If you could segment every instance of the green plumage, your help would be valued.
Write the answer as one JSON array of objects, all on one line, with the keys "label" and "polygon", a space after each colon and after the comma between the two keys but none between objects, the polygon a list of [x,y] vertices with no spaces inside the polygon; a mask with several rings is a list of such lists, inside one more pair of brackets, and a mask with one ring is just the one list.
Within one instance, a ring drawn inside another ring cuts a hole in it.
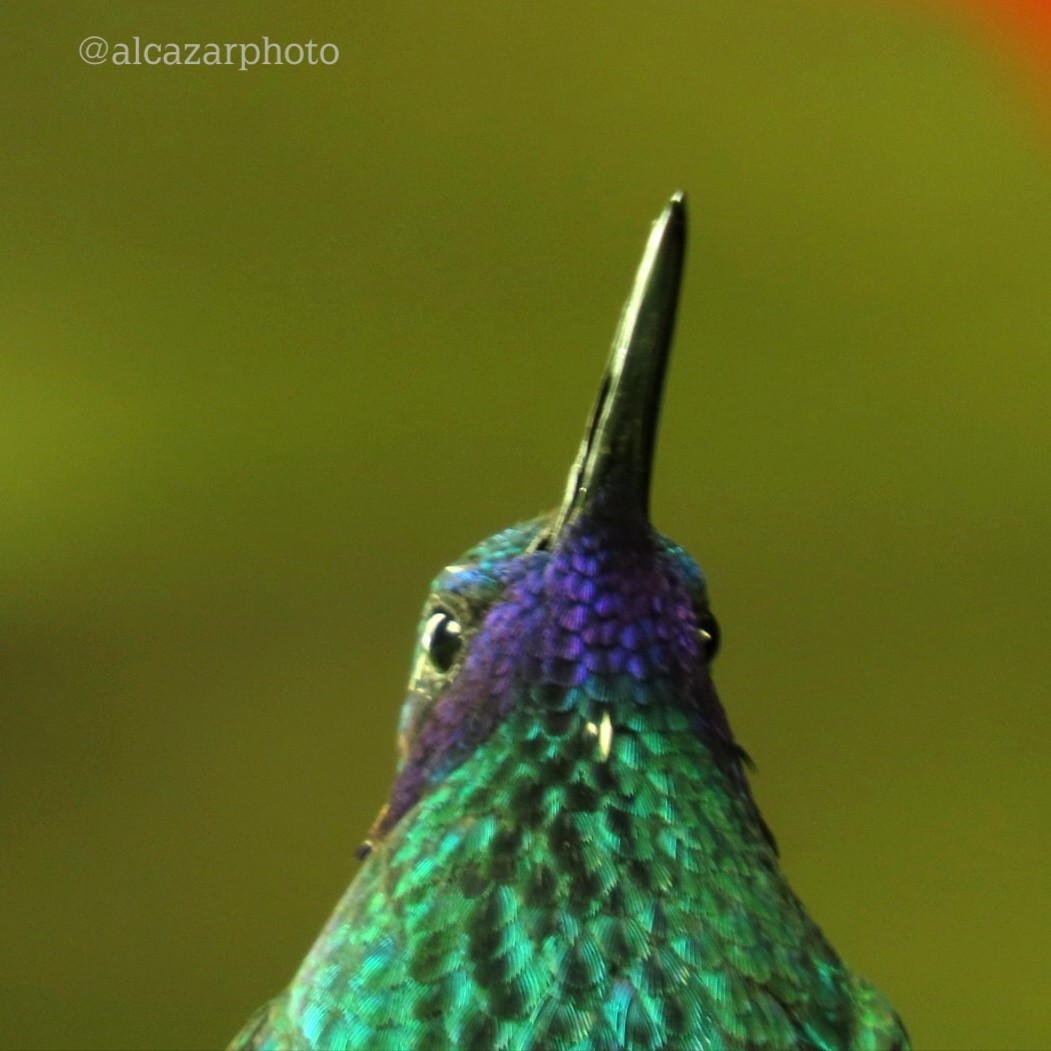
[{"label": "green plumage", "polygon": [[[264,1047],[598,1049],[905,1048],[905,1036],[890,1005],[868,984],[849,973],[805,912],[780,873],[774,851],[684,717],[658,704],[614,714],[617,729],[608,761],[601,762],[584,713],[575,713],[550,733],[542,706],[526,707],[431,795],[414,819],[398,827],[367,863],[334,915],[296,984],[274,1005]],[[354,1005],[346,1015],[326,1005]]]}]

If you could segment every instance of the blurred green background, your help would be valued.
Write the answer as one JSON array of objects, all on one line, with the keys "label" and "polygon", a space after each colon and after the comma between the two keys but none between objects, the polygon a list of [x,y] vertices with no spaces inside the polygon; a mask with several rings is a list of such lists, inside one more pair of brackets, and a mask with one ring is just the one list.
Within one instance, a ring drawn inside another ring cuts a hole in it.
[{"label": "blurred green background", "polygon": [[[578,1],[568,4],[33,3],[0,6],[0,684],[0,1043],[10,1048],[205,1048],[223,1044],[290,976],[356,867],[353,852],[390,786],[394,734],[419,605],[432,574],[478,538],[557,502],[648,225],[674,188],[691,193],[692,246],[655,479],[655,520],[706,566],[725,636],[717,679],[738,735],[760,764],[754,784],[796,887],[843,956],[891,995],[921,1048],[1049,1047],[1048,640],[1051,402],[1051,151],[1009,65],[961,21],[876,0],[727,0],[656,4]],[[76,50],[88,34],[119,40],[335,42],[337,65],[253,69],[87,66]]]}]

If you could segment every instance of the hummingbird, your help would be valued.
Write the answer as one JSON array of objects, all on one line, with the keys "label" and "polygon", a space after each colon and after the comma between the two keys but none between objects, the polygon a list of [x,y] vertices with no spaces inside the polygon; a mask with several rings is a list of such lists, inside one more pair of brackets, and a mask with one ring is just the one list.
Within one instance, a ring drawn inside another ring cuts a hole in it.
[{"label": "hummingbird", "polygon": [[703,573],[689,554],[650,525],[649,494],[658,420],[684,265],[687,219],[685,196],[677,192],[654,223],[615,334],[601,386],[559,509],[483,540],[436,576],[425,603],[398,732],[398,763],[390,797],[359,850],[363,865],[286,990],[257,1011],[230,1046],[241,1051],[304,1049],[563,1051],[907,1049],[909,1037],[893,1007],[873,985],[848,969],[803,907],[780,868],[776,843],[757,807],[746,775],[751,760],[734,738],[711,676],[720,636]]}]

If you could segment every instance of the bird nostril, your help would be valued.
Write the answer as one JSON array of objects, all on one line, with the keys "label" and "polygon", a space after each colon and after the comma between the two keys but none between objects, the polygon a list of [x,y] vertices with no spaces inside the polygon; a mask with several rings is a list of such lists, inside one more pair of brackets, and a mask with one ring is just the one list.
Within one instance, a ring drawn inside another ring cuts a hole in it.
[{"label": "bird nostril", "polygon": [[551,545],[551,534],[549,530],[545,530],[538,534],[530,547],[530,552],[546,552],[550,551]]}]

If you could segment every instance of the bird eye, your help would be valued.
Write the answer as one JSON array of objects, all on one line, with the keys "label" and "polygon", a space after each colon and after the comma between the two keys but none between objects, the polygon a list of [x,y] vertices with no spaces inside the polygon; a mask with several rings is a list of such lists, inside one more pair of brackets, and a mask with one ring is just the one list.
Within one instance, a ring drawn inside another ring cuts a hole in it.
[{"label": "bird eye", "polygon": [[717,621],[712,613],[707,608],[697,612],[697,632],[705,662],[709,662],[714,658],[719,649],[721,638],[721,632]]},{"label": "bird eye", "polygon": [[423,633],[422,646],[432,664],[437,671],[444,674],[449,671],[456,659],[462,645],[462,632],[460,624],[446,610],[438,609],[428,619]]}]

